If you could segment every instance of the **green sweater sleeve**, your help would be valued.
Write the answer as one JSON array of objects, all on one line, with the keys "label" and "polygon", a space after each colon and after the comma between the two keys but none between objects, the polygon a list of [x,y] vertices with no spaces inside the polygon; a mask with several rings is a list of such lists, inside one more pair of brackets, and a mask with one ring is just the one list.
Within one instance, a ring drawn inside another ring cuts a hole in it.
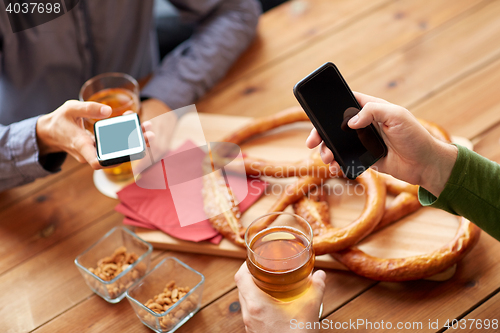
[{"label": "green sweater sleeve", "polygon": [[476,153],[457,144],[458,150],[458,156],[449,179],[444,189],[438,198],[423,188],[419,188],[419,200],[422,205],[442,209],[456,215],[462,216],[468,219],[489,234],[500,241],[500,165],[487,159]]}]

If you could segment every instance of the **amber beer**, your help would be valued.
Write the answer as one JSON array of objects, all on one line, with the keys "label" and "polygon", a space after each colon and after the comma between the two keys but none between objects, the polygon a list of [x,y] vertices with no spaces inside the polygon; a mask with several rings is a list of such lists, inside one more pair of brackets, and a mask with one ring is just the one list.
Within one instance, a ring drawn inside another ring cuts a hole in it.
[{"label": "amber beer", "polygon": [[[140,108],[140,104],[138,96],[138,85],[135,79],[125,74],[119,73],[106,73],[95,77],[86,82],[83,86],[80,93],[80,100],[85,101],[92,101],[108,105],[112,108],[112,113],[110,117],[120,116],[125,112],[130,110],[139,114]],[[103,171],[109,180],[116,181],[121,181],[129,179],[133,176],[132,167],[129,161],[112,168],[107,168]],[[98,119],[84,119],[84,127],[92,133],[94,133],[94,124]]]},{"label": "amber beer", "polygon": [[[108,88],[110,89],[105,89],[91,95],[86,101],[92,101],[108,105],[112,108],[112,113],[110,118],[122,115],[126,111],[130,110],[136,113],[140,112],[139,111],[139,105],[137,97],[134,93],[126,89],[122,88]],[[86,129],[93,133],[93,125],[97,119],[86,119],[85,124]]]},{"label": "amber beer", "polygon": [[[247,245],[247,265],[252,275],[257,286],[270,295],[282,301],[289,301],[297,298],[307,291],[310,284],[310,278],[314,265],[315,258],[312,247],[312,230],[309,235],[309,231],[310,227],[303,231],[298,228],[288,225],[281,225],[281,223],[272,223],[274,224],[256,233],[251,239]],[[294,214],[285,213],[277,213],[281,215],[286,214],[302,219]]]}]

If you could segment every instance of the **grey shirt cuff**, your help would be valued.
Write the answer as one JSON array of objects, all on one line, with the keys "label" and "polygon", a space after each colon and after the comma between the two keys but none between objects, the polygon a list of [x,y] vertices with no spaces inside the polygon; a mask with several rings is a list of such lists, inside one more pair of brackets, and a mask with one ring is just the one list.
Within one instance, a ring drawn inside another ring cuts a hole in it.
[{"label": "grey shirt cuff", "polygon": [[49,175],[60,170],[60,167],[64,161],[66,154],[62,153],[48,154],[43,157],[43,166],[40,162],[40,158],[36,134],[36,124],[39,117],[33,117],[10,125],[4,128],[1,139],[6,143],[1,153],[0,169],[2,170],[2,175],[0,178],[0,190],[24,184],[32,181],[38,178]]},{"label": "grey shirt cuff", "polygon": [[14,165],[21,176],[28,181],[31,181],[37,178],[46,176],[50,174],[50,172],[44,169],[42,165],[39,162],[39,153],[36,134],[36,124],[39,117],[33,117],[20,122],[14,123],[10,125],[10,138],[8,144],[10,152]]}]

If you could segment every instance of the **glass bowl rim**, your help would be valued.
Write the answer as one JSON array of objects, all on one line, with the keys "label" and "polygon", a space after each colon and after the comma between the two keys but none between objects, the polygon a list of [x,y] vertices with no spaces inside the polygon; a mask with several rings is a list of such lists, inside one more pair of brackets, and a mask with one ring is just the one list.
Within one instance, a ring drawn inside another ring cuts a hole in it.
[{"label": "glass bowl rim", "polygon": [[[169,313],[190,296],[197,289],[204,284],[205,279],[204,275],[178,259],[172,256],[173,257],[167,257],[162,260],[152,269],[145,275],[141,279],[137,281],[130,287],[126,290],[125,294],[127,299],[134,302],[142,308],[146,310],[152,315],[158,318],[163,317]],[[166,262],[168,260],[174,260],[185,268],[200,276],[201,278],[199,282],[187,293],[172,306],[167,310],[161,313],[157,313],[153,311],[129,294],[129,291],[133,289],[138,286],[138,284],[142,282],[153,272]]]},{"label": "glass bowl rim", "polygon": [[[150,243],[145,241],[133,232],[126,228],[122,226],[116,226],[110,230],[102,237],[75,258],[74,262],[77,267],[83,270],[95,278],[100,282],[106,285],[114,283],[122,277],[131,271],[136,265],[147,257],[153,251],[153,247]],[[126,232],[139,241],[144,244],[148,247],[147,251],[144,253],[132,264],[110,281],[106,281],[102,279],[90,271],[79,262],[79,259],[88,252],[99,243],[104,240],[108,237],[114,232],[120,229]]]}]

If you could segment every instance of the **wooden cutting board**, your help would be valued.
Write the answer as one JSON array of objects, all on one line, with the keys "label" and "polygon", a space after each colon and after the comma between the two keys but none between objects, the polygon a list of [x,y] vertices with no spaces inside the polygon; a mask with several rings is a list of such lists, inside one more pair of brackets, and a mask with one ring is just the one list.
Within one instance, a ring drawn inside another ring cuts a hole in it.
[{"label": "wooden cutting board", "polygon": [[[368,237],[358,244],[361,249],[367,253],[381,258],[397,258],[423,254],[438,249],[453,238],[458,226],[458,220],[455,216],[433,208],[422,208],[416,212]],[[251,156],[276,161],[295,161],[309,156],[312,152],[303,144],[312,127],[309,123],[297,123],[280,128],[260,136],[241,146],[242,151]],[[204,145],[206,141],[216,141],[249,122],[251,118],[209,114],[199,114],[199,121],[196,114],[188,114],[180,120],[173,137],[173,150],[189,139],[200,145]],[[195,253],[241,258],[246,258],[246,251],[225,239],[217,246],[208,242],[197,243],[173,238],[160,231],[136,228],[136,233],[143,239],[151,243],[155,248]],[[331,222],[335,227],[344,227],[359,216],[364,206],[364,195],[357,195],[353,189],[345,180],[333,179],[328,182],[335,193],[329,197]],[[294,182],[296,178],[284,179],[265,178],[269,184],[266,194],[243,214],[242,223],[246,226],[261,215],[265,214],[277,198],[283,186]],[[347,270],[345,266],[338,262],[328,255],[316,257],[316,267],[323,268]],[[428,279],[441,281],[451,278],[455,272],[456,264],[447,270]],[[470,141],[462,138],[453,138],[457,142],[472,149]],[[393,200],[389,195],[388,200]],[[287,210],[292,211],[290,206]]]}]

